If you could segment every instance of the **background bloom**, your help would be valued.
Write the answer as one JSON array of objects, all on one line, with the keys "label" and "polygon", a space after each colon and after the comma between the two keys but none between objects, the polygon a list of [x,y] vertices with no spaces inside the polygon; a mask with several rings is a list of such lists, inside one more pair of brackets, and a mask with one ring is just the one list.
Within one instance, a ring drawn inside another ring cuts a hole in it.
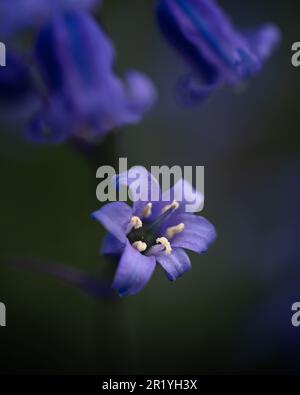
[{"label": "background bloom", "polygon": [[[274,369],[278,369],[278,373],[293,374],[298,374],[300,361],[299,350],[299,326],[293,326],[292,318],[298,309],[292,311],[292,306],[299,301],[299,282],[295,280],[296,276],[287,283],[281,284],[281,288],[271,296],[266,297],[258,303],[255,308],[247,313],[240,334],[240,343],[238,359],[240,363],[246,364],[249,368],[254,369],[256,359],[264,360],[271,359],[274,365]],[[284,370],[276,368],[284,363]]]},{"label": "background bloom", "polygon": [[[143,182],[149,184],[148,197],[153,189],[157,190],[160,197],[160,201],[135,201],[132,208],[123,202],[110,203],[94,213],[93,218],[99,221],[109,233],[104,242],[103,253],[107,255],[114,255],[120,258],[118,268],[113,283],[113,288],[122,296],[132,295],[141,291],[150,279],[157,263],[162,266],[169,280],[174,281],[191,269],[191,262],[184,249],[190,250],[200,254],[206,252],[209,245],[216,239],[216,233],[212,224],[202,217],[190,213],[186,213],[184,209],[186,203],[190,200],[191,192],[196,193],[188,183],[181,179],[170,191],[162,193],[156,180],[149,173],[140,171],[144,173]],[[132,182],[127,176],[127,172],[118,177],[118,185],[126,185],[131,188]],[[184,199],[180,202],[173,200],[179,187],[184,190]],[[195,200],[201,201],[200,197],[196,196]]]},{"label": "background bloom", "polygon": [[130,123],[137,123],[151,106],[156,96],[155,89],[148,77],[136,71],[130,71],[126,73],[123,81],[116,76],[113,69],[115,55],[112,42],[88,13],[74,11],[58,17],[53,20],[41,30],[38,36],[35,48],[35,55],[38,73],[41,77],[45,87],[45,98],[43,107],[38,115],[34,118],[29,131],[29,136],[34,140],[40,142],[61,142],[72,135],[90,140],[101,137],[113,128]]},{"label": "background bloom", "polygon": [[241,32],[236,29],[221,8],[212,0],[157,0],[157,14],[161,29],[168,40],[193,67],[193,74],[180,80],[179,87],[181,93],[187,104],[206,98],[210,93],[224,84],[234,84],[246,78],[256,74],[260,71],[264,63],[280,40],[280,33],[277,27],[271,24],[267,24],[255,30],[247,32]]},{"label": "background bloom", "polygon": [[0,3],[0,31],[1,35],[9,35],[19,30],[32,26],[40,26],[46,22],[50,18],[55,16],[60,13],[72,10],[90,9],[97,4],[101,4],[101,0],[20,0],[14,0],[13,2],[8,0],[2,0]]},{"label": "background bloom", "polygon": [[10,105],[11,106],[20,102],[26,99],[34,93],[32,76],[31,75],[28,66],[24,60],[20,57],[14,53],[8,52],[6,55],[6,67],[0,67],[0,99],[1,103]]}]

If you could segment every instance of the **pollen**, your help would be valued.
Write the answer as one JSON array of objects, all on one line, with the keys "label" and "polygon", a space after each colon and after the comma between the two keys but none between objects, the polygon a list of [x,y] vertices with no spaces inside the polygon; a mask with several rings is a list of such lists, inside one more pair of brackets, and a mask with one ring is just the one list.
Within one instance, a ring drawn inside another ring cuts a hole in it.
[{"label": "pollen", "polygon": [[150,202],[148,202],[144,209],[142,213],[142,217],[148,218],[152,213],[152,203]]},{"label": "pollen", "polygon": [[156,238],[156,243],[160,244],[165,248],[164,250],[165,254],[170,255],[172,250],[170,243],[166,237]]},{"label": "pollen", "polygon": [[138,229],[142,227],[143,225],[142,221],[141,220],[138,216],[133,216],[130,221],[130,223],[134,229]]},{"label": "pollen", "polygon": [[185,227],[184,223],[181,223],[175,226],[169,227],[166,231],[166,235],[168,239],[170,239],[174,237],[176,235],[182,232],[184,232],[183,231]]},{"label": "pollen", "polygon": [[140,252],[144,252],[147,248],[147,244],[141,241],[137,241],[132,244],[133,248],[134,248],[138,251]]},{"label": "pollen", "polygon": [[169,210],[171,209],[173,210],[177,210],[179,208],[179,204],[175,199],[171,204],[167,205],[162,209],[162,213],[164,213]]}]

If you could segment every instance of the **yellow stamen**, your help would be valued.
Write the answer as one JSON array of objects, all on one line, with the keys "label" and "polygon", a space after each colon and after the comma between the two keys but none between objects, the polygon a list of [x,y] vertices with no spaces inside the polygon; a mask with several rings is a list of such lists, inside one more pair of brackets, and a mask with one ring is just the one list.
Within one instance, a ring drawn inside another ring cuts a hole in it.
[{"label": "yellow stamen", "polygon": [[138,251],[140,252],[144,252],[147,248],[147,244],[141,241],[137,241],[132,244],[133,248],[134,248]]},{"label": "yellow stamen", "polygon": [[170,243],[166,237],[156,238],[156,243],[160,244],[165,248],[164,252],[168,255],[171,254],[172,249]]},{"label": "yellow stamen", "polygon": [[167,238],[170,239],[174,237],[176,235],[180,233],[184,230],[185,226],[184,223],[183,223],[178,224],[178,225],[167,228],[166,233]]},{"label": "yellow stamen", "polygon": [[136,216],[133,216],[130,221],[131,224],[134,229],[138,229],[142,227],[143,225],[143,224],[140,218]]},{"label": "yellow stamen", "polygon": [[179,208],[179,204],[175,199],[171,204],[167,205],[162,209],[162,213],[164,213],[169,210],[171,209],[175,210]]},{"label": "yellow stamen", "polygon": [[142,217],[148,218],[152,213],[152,204],[150,201],[145,207],[142,213]]}]

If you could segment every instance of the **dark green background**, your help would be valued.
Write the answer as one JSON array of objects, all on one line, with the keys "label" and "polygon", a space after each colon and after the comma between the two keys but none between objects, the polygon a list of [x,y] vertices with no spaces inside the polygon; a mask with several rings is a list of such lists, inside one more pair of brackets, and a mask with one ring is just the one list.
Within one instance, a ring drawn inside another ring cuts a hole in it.
[{"label": "dark green background", "polygon": [[[109,302],[93,300],[76,289],[44,275],[0,265],[0,300],[7,306],[7,328],[0,328],[0,372],[5,373],[66,373],[73,374],[96,373],[234,373],[299,371],[300,361],[291,361],[290,352],[299,348],[300,329],[296,329],[295,343],[289,344],[284,331],[276,335],[276,325],[281,326],[281,315],[276,322],[277,305],[272,299],[285,297],[291,287],[297,288],[300,281],[299,258],[299,178],[300,164],[299,109],[300,69],[291,67],[291,48],[293,42],[300,41],[300,7],[297,1],[221,1],[238,25],[245,28],[268,20],[276,22],[282,30],[283,40],[280,50],[273,56],[259,76],[238,91],[227,88],[219,92],[205,104],[191,109],[180,108],[174,97],[174,88],[178,75],[189,71],[158,32],[151,0],[106,0],[101,17],[102,22],[114,41],[117,52],[117,70],[121,73],[128,68],[136,68],[149,74],[158,88],[159,98],[155,106],[140,125],[123,127],[115,136],[115,149],[106,154],[114,161],[119,157],[128,157],[130,165],[205,165],[206,204],[202,214],[215,224],[219,238],[205,256],[190,255],[194,269],[175,283],[170,283],[159,268],[143,292],[136,296]],[[69,146],[33,146],[21,137],[21,121],[13,127],[3,118],[1,124],[0,147],[0,222],[1,226],[0,245],[1,262],[12,256],[59,262],[108,277],[113,273],[112,263],[105,262],[98,252],[104,232],[100,225],[90,220],[90,213],[100,206],[95,197],[96,167],[92,167]],[[270,302],[274,316],[252,331],[257,311]],[[272,346],[266,351],[264,345],[269,342]],[[99,156],[99,166],[104,159]]]}]

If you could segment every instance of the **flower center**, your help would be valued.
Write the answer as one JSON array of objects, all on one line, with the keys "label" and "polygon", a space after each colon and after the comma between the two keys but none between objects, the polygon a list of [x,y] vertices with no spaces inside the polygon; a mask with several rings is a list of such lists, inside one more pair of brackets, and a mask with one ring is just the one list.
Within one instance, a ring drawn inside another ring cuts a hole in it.
[{"label": "flower center", "polygon": [[[163,223],[178,209],[179,205],[178,201],[173,201],[172,203],[165,206],[162,210],[160,215],[154,220],[148,223],[144,224],[140,218],[135,216],[131,218],[130,225],[131,225],[131,229],[127,235],[128,240],[129,240],[133,247],[137,249],[140,253],[146,254],[153,246],[158,246],[164,250],[166,254],[170,254],[172,249],[169,241],[174,235],[183,231],[184,229],[184,224],[182,223],[171,227],[166,230],[165,235],[161,235],[161,231]],[[153,206],[148,203],[147,207]]]}]

